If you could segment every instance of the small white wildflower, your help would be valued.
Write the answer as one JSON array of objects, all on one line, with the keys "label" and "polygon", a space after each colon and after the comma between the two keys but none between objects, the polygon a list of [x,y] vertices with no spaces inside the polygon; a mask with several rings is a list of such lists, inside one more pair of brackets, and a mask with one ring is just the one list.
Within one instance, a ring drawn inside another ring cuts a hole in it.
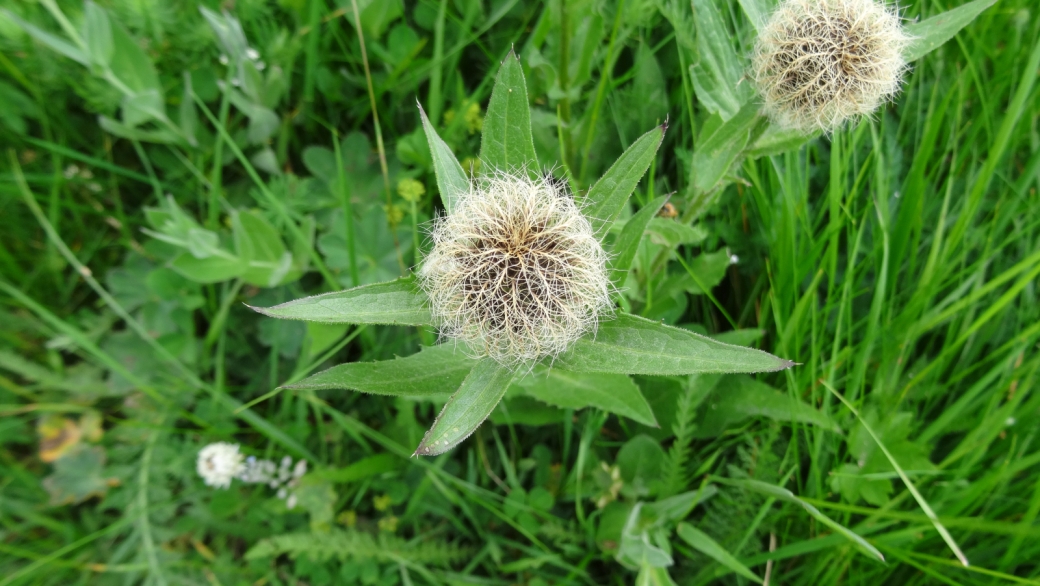
[{"label": "small white wildflower", "polygon": [[219,57],[219,61],[222,65],[226,65],[229,63],[229,59],[227,55],[223,54],[222,53]]},{"label": "small white wildflower", "polygon": [[293,469],[292,475],[294,479],[298,479],[305,475],[307,468],[307,464],[306,460],[301,460],[296,463]]},{"label": "small white wildflower", "polygon": [[255,49],[251,47],[247,48],[245,53],[247,57],[251,60],[256,61],[259,57],[259,52]]},{"label": "small white wildflower", "polygon": [[1016,421],[1017,420],[1013,417],[1008,417],[1005,421],[1005,425],[1008,427],[1015,425]]},{"label": "small white wildflower", "polygon": [[259,71],[263,71],[265,69],[266,65],[263,61],[257,61],[255,64],[255,68]]},{"label": "small white wildflower", "polygon": [[278,472],[278,481],[283,483],[290,479],[291,475],[292,457],[286,456],[281,460]]},{"label": "small white wildflower", "polygon": [[228,488],[233,478],[239,475],[243,468],[243,455],[239,453],[239,445],[225,442],[217,442],[205,446],[199,453],[197,461],[197,472],[204,480],[207,485],[219,488]]},{"label": "small white wildflower", "polygon": [[244,482],[250,483],[263,484],[271,482],[274,473],[276,469],[275,464],[268,460],[257,460],[253,455],[246,459],[243,471],[238,478]]},{"label": "small white wildflower", "polygon": [[287,489],[283,487],[284,488],[279,488],[276,494],[277,498],[284,500],[288,494],[288,493]]},{"label": "small white wildflower", "polygon": [[729,263],[732,265],[738,264],[739,260],[739,256],[735,254],[731,254],[729,258]]},{"label": "small white wildflower", "polygon": [[66,179],[70,179],[78,175],[79,171],[79,167],[75,164],[71,164],[64,169],[63,175]]},{"label": "small white wildflower", "polygon": [[296,493],[290,495],[286,501],[286,507],[290,510],[294,509],[298,501]]},{"label": "small white wildflower", "polygon": [[505,366],[517,367],[522,363],[560,354],[581,336],[596,329],[600,315],[611,309],[610,282],[606,266],[607,258],[590,224],[567,191],[566,185],[547,176],[532,180],[524,171],[515,173],[497,172],[483,176],[456,203],[451,213],[436,220],[430,232],[434,245],[418,273],[420,285],[429,297],[430,308],[444,338],[463,341],[476,356],[489,356]]}]

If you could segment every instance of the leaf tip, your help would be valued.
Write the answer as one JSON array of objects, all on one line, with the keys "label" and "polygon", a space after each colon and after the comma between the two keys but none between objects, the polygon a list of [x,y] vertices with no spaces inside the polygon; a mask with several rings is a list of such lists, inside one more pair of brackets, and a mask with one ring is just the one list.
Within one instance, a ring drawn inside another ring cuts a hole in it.
[{"label": "leaf tip", "polygon": [[268,310],[273,308],[266,308],[254,306],[248,305],[250,304],[243,303],[243,305],[256,312],[269,317],[278,317],[274,315]]},{"label": "leaf tip", "polygon": [[519,58],[515,51],[515,45],[511,43],[510,45],[510,49],[508,53],[505,58],[502,62],[504,64],[511,56],[519,62]]}]

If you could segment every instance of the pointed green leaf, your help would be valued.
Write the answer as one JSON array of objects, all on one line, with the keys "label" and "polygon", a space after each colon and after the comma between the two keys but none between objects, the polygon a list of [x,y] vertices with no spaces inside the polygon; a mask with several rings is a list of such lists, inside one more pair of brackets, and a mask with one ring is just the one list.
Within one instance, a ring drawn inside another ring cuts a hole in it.
[{"label": "pointed green leaf", "polygon": [[640,566],[640,570],[636,578],[635,586],[677,586],[675,581],[670,578],[667,568],[654,566],[647,560],[643,560]]},{"label": "pointed green leaf", "polygon": [[483,124],[480,158],[488,169],[512,170],[537,167],[537,160],[532,137],[530,111],[525,80],[520,62],[517,56],[511,51],[502,63],[494,86]]},{"label": "pointed green leaf", "polygon": [[708,237],[708,233],[702,226],[692,226],[681,222],[676,219],[671,219],[659,217],[655,217],[648,224],[647,228],[651,242],[673,249],[680,245],[698,245]]},{"label": "pointed green leaf", "polygon": [[963,5],[919,22],[910,24],[905,27],[905,32],[914,38],[904,52],[904,57],[907,62],[913,62],[939,47],[970,23],[983,11],[996,3],[996,0],[974,0]]},{"label": "pointed green leaf", "polygon": [[708,535],[685,522],[680,522],[677,528],[678,535],[694,548],[717,561],[734,572],[757,583],[763,583],[761,579]]},{"label": "pointed green leaf", "polygon": [[733,44],[733,35],[729,31],[715,0],[692,0],[696,30],[697,60],[690,67],[691,76],[697,98],[710,112],[719,114],[724,121],[730,120],[741,110],[741,106],[751,97],[750,84],[741,82],[745,72]]},{"label": "pointed green leaf", "polygon": [[475,431],[502,399],[514,375],[513,371],[490,358],[486,357],[477,362],[456,393],[450,398],[416,450],[415,455],[433,456],[446,452],[460,443]]},{"label": "pointed green leaf", "polygon": [[131,90],[136,93],[153,90],[159,94],[163,95],[163,88],[154,65],[148,55],[126,29],[117,21],[112,23],[111,34],[114,49],[110,63],[111,71]]},{"label": "pointed green leaf", "polygon": [[728,373],[777,371],[791,367],[794,363],[755,349],[729,345],[688,331],[627,314],[620,314],[616,319],[601,323],[597,333],[578,340],[571,349],[556,360],[555,365],[576,372],[608,372],[626,374],[667,375],[679,375],[699,373]]},{"label": "pointed green leaf", "polygon": [[82,36],[90,54],[90,58],[94,63],[104,66],[109,64],[113,56],[114,48],[111,26],[107,13],[93,2],[87,1],[84,6],[84,19],[82,27]]},{"label": "pointed green leaf", "polygon": [[240,259],[236,257],[210,256],[203,258],[198,258],[187,251],[176,256],[169,266],[175,271],[192,281],[200,283],[213,283],[226,281],[240,275],[245,270],[246,264]]},{"label": "pointed green leaf", "polygon": [[749,20],[757,31],[762,29],[768,21],[771,14],[776,6],[776,2],[772,0],[738,0],[738,1]]},{"label": "pointed green leaf", "polygon": [[182,139],[174,133],[162,128],[155,130],[142,130],[137,128],[133,128],[127,125],[103,115],[98,117],[99,126],[107,132],[116,136],[133,140],[163,144],[172,144],[182,142]]},{"label": "pointed green leaf", "polygon": [[445,209],[450,213],[459,197],[468,192],[470,185],[469,179],[450,148],[439,136],[429,120],[421,105],[419,105],[420,114],[423,126],[429,145],[438,186]]},{"label": "pointed green leaf", "polygon": [[630,268],[643,235],[649,223],[657,214],[667,200],[669,196],[661,196],[656,198],[629,219],[618,236],[614,243],[610,260],[610,269],[615,272],[614,276],[615,284],[620,283]]},{"label": "pointed green leaf", "polygon": [[796,150],[804,144],[817,137],[820,133],[813,133],[807,134],[797,129],[785,129],[771,123],[764,131],[746,150],[744,154],[749,158],[755,158],[780,154],[786,152]]},{"label": "pointed green leaf", "polygon": [[601,240],[622,211],[630,196],[652,162],[667,130],[667,124],[663,124],[646,133],[634,142],[618,159],[605,174],[589,191],[583,200],[584,212],[591,220],[596,230],[597,237]]},{"label": "pointed green leaf", "polygon": [[557,368],[548,368],[540,367],[513,384],[518,387],[527,395],[556,407],[578,410],[587,407],[595,407],[633,420],[648,426],[657,427],[657,422],[649,405],[638,386],[626,375],[602,373],[576,373]]},{"label": "pointed green leaf", "polygon": [[751,138],[751,131],[759,120],[759,105],[749,101],[734,117],[723,123],[714,126],[714,131],[705,136],[708,132],[708,127],[702,132],[695,151],[690,171],[691,176],[690,185],[696,193],[705,193],[715,188],[734,165]]},{"label": "pointed green leaf", "polygon": [[299,299],[269,308],[250,308],[270,317],[330,323],[417,325],[428,325],[432,319],[429,311],[426,307],[426,297],[417,288],[413,277],[404,277],[392,281],[362,286],[346,290]]},{"label": "pointed green leaf", "polygon": [[716,437],[722,434],[725,430],[753,417],[763,417],[778,421],[786,421],[808,423],[837,433],[841,431],[836,422],[825,413],[791,395],[783,393],[768,385],[747,376],[728,376],[721,379],[706,401],[712,407],[702,411],[696,421],[695,437],[701,438]]},{"label": "pointed green leaf", "polygon": [[236,252],[246,266],[241,278],[248,283],[261,287],[273,287],[284,282],[298,278],[300,272],[292,270],[292,256],[286,249],[279,233],[260,213],[249,210],[232,212],[231,219]]},{"label": "pointed green leaf", "polygon": [[796,496],[793,492],[782,487],[751,479],[729,479],[715,478],[722,483],[744,488],[767,495],[772,498],[799,505],[814,518],[859,546],[867,554],[883,562],[885,557],[872,545],[862,537],[825,515],[814,506]]},{"label": "pointed green leaf", "polygon": [[446,399],[457,390],[476,363],[453,344],[443,344],[423,349],[408,357],[376,362],[360,362],[341,364],[292,384],[285,386],[291,389],[347,389],[373,394],[423,399]]}]

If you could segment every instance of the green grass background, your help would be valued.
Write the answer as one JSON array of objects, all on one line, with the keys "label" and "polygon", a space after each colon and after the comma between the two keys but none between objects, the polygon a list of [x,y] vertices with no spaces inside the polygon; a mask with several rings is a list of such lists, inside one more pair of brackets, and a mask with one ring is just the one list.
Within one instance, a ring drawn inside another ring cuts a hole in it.
[{"label": "green grass background", "polygon": [[[24,35],[7,16],[0,16],[0,466],[0,584],[629,584],[637,575],[616,561],[618,522],[635,502],[714,484],[720,491],[685,518],[772,584],[1040,584],[1040,371],[1040,196],[1040,18],[1035,1],[1001,0],[945,45],[913,65],[901,96],[873,118],[787,152],[745,160],[698,222],[709,237],[678,252],[736,255],[709,294],[672,293],[660,283],[684,272],[681,263],[644,259],[627,302],[644,315],[722,332],[760,328],[756,346],[801,364],[758,379],[832,417],[843,433],[771,417],[749,417],[702,438],[692,426],[711,418],[712,403],[695,404],[689,382],[638,380],[659,415],[661,430],[599,412],[534,409],[549,425],[520,425],[504,415],[442,458],[408,458],[435,414],[434,404],[340,392],[272,392],[277,386],[334,363],[408,356],[435,334],[410,328],[312,328],[266,319],[244,308],[398,276],[423,246],[421,227],[440,207],[416,104],[418,99],[460,160],[477,156],[480,119],[500,60],[514,47],[525,63],[538,156],[576,189],[584,189],[640,134],[668,116],[669,130],[653,166],[633,197],[633,208],[669,192],[681,218],[691,221],[695,203],[686,198],[690,162],[708,113],[695,97],[679,35],[652,0],[360,1],[365,53],[354,27],[352,2],[242,0],[208,7],[229,9],[271,73],[263,98],[277,117],[265,139],[250,143],[247,112],[222,98],[222,50],[193,2],[107,0],[100,3],[156,64],[169,113],[181,108],[186,78],[214,120],[199,112],[197,148],[115,137],[99,128],[98,115],[116,116],[121,98],[103,78]],[[199,285],[164,267],[172,252],[149,234],[145,209],[162,206],[168,193],[198,223],[230,239],[229,215],[257,209],[291,248],[298,237],[313,245],[309,272],[278,287],[259,287],[235,278]],[[261,486],[211,490],[194,473],[198,448],[217,440],[235,441],[260,458],[307,457],[312,478],[293,512]],[[612,483],[599,466],[617,464],[620,446],[645,433],[667,453],[661,470],[625,472],[620,499],[602,510],[594,502]],[[674,565],[668,571],[677,584],[750,584],[667,530]],[[752,478],[786,488],[878,547],[887,563],[876,562],[794,503],[714,481]],[[854,415],[826,389],[830,385],[850,401],[882,440],[972,564],[964,568]],[[735,48],[746,55],[753,30],[737,2],[718,2]],[[60,27],[43,3],[6,0],[2,6],[60,37]],[[928,17],[958,4],[934,0],[900,5],[904,18]],[[61,466],[40,456],[72,443],[94,456]],[[423,182],[427,194],[413,207],[395,191],[404,177]],[[84,6],[61,1],[63,12],[78,24]]]}]

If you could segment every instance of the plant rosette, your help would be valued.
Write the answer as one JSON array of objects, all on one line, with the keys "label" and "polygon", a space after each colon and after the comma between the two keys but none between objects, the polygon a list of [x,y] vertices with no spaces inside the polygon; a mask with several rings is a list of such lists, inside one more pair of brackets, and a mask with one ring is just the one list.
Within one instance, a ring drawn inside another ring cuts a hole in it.
[{"label": "plant rosette", "polygon": [[794,364],[760,350],[726,344],[691,332],[618,311],[610,303],[611,275],[626,273],[652,214],[635,214],[611,243],[605,238],[654,158],[666,132],[666,124],[652,129],[634,142],[584,196],[573,198],[560,183],[539,173],[532,135],[527,91],[520,61],[511,51],[498,72],[482,130],[480,156],[482,173],[472,181],[419,107],[446,215],[434,221],[431,233],[434,244],[415,276],[300,299],[256,311],[271,317],[328,323],[437,326],[442,343],[408,357],[378,362],[341,364],[287,386],[292,389],[347,389],[376,394],[435,400],[448,397],[443,409],[415,451],[415,455],[438,455],[466,440],[493,411],[513,383],[521,391],[554,406],[577,409],[592,406],[656,427],[651,407],[629,375],[687,375],[701,373],[750,373],[783,370]]}]

